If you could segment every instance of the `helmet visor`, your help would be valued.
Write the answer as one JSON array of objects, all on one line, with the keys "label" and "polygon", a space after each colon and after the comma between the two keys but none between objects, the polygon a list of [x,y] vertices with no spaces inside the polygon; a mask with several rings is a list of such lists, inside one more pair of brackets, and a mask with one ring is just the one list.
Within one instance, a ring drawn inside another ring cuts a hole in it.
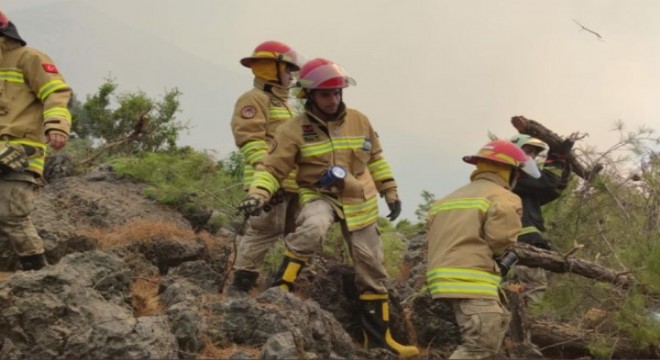
[{"label": "helmet visor", "polygon": [[302,76],[299,80],[301,87],[309,89],[328,88],[344,88],[350,85],[357,85],[353,78],[349,76],[347,72],[339,65],[333,63],[331,64],[326,64],[315,68]]},{"label": "helmet visor", "polygon": [[540,178],[541,174],[539,169],[535,161],[532,157],[527,157],[526,161],[521,164],[520,169],[531,177],[536,179]]}]

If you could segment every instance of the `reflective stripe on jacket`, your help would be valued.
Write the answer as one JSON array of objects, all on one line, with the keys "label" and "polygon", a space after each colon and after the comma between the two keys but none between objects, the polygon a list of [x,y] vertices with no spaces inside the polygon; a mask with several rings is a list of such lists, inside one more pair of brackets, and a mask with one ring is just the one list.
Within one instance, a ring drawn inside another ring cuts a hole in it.
[{"label": "reflective stripe on jacket", "polygon": [[[350,231],[357,230],[371,224],[377,220],[378,214],[377,195],[397,186],[389,164],[383,156],[380,141],[366,116],[354,109],[345,109],[343,113],[337,120],[325,122],[308,111],[283,125],[276,135],[274,145],[258,167],[250,192],[269,196],[278,189],[278,180],[283,179],[293,167],[298,166],[297,183],[301,188],[299,192],[302,205],[319,197],[328,200],[335,206],[340,217],[345,219]],[[342,166],[348,172],[342,186],[320,188],[319,181],[324,172],[334,165]]]},{"label": "reflective stripe on jacket", "polygon": [[[278,85],[255,77],[254,88],[244,94],[237,100],[231,122],[231,127],[235,142],[246,161],[243,173],[243,183],[247,190],[253,179],[254,166],[260,162],[272,144],[272,140],[277,128],[295,115],[295,109],[289,107],[287,100],[289,95],[287,90]],[[298,188],[295,182],[295,168],[283,181],[283,186],[287,191],[296,192]]]},{"label": "reflective stripe on jacket", "polygon": [[28,170],[42,176],[46,152],[45,135],[47,131],[56,131],[68,136],[71,125],[71,115],[67,107],[73,93],[49,57],[38,50],[24,46],[12,39],[0,36],[0,136],[8,139],[10,144],[23,144],[35,148],[35,153],[30,156]]},{"label": "reflective stripe on jacket", "polygon": [[493,257],[504,252],[508,246],[516,242],[516,238],[521,228],[520,216],[522,212],[520,198],[508,190],[508,184],[500,177],[493,173],[474,171],[471,177],[471,182],[432,204],[427,217],[428,264],[427,279],[429,289],[433,298],[498,298],[497,290],[501,279]]}]

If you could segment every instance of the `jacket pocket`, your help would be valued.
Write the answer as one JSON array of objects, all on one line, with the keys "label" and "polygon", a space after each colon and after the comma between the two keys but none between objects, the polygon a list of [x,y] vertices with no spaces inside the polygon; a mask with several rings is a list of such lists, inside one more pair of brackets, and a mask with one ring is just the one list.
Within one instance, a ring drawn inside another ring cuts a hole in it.
[{"label": "jacket pocket", "polygon": [[371,158],[371,154],[366,152],[361,149],[352,149],[353,155],[351,162],[351,167],[352,173],[358,176],[362,175],[367,169],[367,165],[370,158]]}]

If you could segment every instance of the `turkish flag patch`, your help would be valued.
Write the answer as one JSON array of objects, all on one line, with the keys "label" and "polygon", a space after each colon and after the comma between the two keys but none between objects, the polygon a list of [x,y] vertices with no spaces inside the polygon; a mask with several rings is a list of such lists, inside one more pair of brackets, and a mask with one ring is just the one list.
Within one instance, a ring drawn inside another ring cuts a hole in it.
[{"label": "turkish flag patch", "polygon": [[54,64],[43,64],[44,71],[48,73],[58,73],[58,70]]}]

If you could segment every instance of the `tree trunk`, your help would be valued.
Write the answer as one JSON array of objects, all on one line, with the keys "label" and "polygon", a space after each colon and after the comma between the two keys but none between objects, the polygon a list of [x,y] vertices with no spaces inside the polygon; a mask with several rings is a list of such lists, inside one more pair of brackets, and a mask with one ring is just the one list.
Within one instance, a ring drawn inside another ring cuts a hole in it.
[{"label": "tree trunk", "polygon": [[638,284],[633,275],[628,272],[621,272],[610,269],[598,264],[575,257],[570,256],[575,251],[571,251],[567,254],[563,255],[556,252],[542,249],[522,243],[516,243],[508,249],[514,252],[518,257],[518,264],[530,267],[536,267],[557,273],[574,273],[589,278],[608,282],[623,289],[629,288],[632,285]]},{"label": "tree trunk", "polygon": [[[540,123],[534,120],[528,119],[523,116],[515,116],[511,118],[512,125],[517,129],[519,133],[529,135],[539,139],[547,143],[550,148],[561,148],[565,139],[555,133]],[[573,172],[582,178],[588,181],[594,177],[603,168],[601,164],[595,164],[592,169],[587,169],[578,159],[574,152],[570,151],[566,156],[566,160],[570,163]]]}]

